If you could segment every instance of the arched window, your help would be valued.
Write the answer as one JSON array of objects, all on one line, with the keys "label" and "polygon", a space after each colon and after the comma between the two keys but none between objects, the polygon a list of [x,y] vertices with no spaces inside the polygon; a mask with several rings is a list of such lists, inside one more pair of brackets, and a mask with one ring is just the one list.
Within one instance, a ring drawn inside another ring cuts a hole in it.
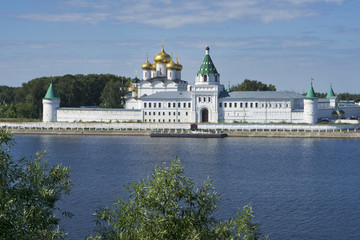
[{"label": "arched window", "polygon": [[204,75],[204,82],[207,82],[208,80],[208,76],[206,75]]},{"label": "arched window", "polygon": [[215,82],[217,82],[218,78],[217,74],[216,76],[215,74]]}]

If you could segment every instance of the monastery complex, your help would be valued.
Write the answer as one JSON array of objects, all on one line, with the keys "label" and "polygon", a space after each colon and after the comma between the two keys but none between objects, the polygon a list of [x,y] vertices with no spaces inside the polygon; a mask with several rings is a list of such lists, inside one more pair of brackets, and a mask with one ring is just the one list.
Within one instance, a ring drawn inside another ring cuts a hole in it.
[{"label": "monastery complex", "polygon": [[230,89],[226,90],[221,83],[220,75],[211,59],[209,45],[205,50],[205,56],[196,74],[194,84],[190,84],[181,78],[182,65],[176,59],[176,62],[167,54],[163,45],[161,50],[154,58],[154,63],[149,63],[148,58],[142,66],[143,71],[141,80],[136,77],[132,80],[129,96],[126,98],[126,109],[78,108],[60,108],[60,98],[56,95],[55,87],[51,84],[43,100],[43,122],[131,122],[164,123],[200,123],[204,122],[213,123],[239,123],[243,122],[254,123],[277,123],[281,122],[314,124],[322,120],[330,120],[342,117],[360,116],[360,104],[340,104],[331,86],[325,99],[319,99],[315,95],[312,82],[306,96],[291,91],[249,91],[231,92]]}]

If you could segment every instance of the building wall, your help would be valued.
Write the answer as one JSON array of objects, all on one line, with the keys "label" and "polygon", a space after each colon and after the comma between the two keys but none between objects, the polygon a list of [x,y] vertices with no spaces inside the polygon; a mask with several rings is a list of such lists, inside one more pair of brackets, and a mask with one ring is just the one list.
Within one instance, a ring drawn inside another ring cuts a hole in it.
[{"label": "building wall", "polygon": [[192,122],[191,116],[192,108],[192,103],[190,99],[185,99],[183,100],[160,100],[156,101],[148,100],[142,102],[143,122],[165,122],[169,123],[170,122],[177,123]]},{"label": "building wall", "polygon": [[141,110],[135,110],[113,109],[88,109],[76,108],[72,109],[62,108],[58,108],[57,111],[57,120],[61,122],[75,122],[79,121],[86,122],[133,122],[142,121],[142,115]]}]

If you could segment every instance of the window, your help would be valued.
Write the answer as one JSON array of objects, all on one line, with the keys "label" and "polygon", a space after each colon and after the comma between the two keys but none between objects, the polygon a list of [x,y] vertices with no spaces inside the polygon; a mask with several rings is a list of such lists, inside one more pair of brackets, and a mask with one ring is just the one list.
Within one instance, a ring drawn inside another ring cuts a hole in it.
[{"label": "window", "polygon": [[208,100],[208,102],[211,102],[211,97],[209,97]]},{"label": "window", "polygon": [[243,103],[240,103],[239,107],[240,106],[241,109],[243,107]]},{"label": "window", "polygon": [[170,70],[169,74],[170,72],[170,79],[172,76],[172,72]]},{"label": "window", "polygon": [[147,112],[144,112],[144,115],[147,115]]},{"label": "window", "polygon": [[163,112],[163,117],[165,114],[165,112]]},{"label": "window", "polygon": [[248,108],[248,103],[245,103],[245,108]]},{"label": "window", "polygon": [[217,74],[216,76],[215,74],[215,82],[217,82],[218,78]]},{"label": "window", "polygon": [[191,108],[191,103],[188,103],[188,108]]},{"label": "window", "polygon": [[169,112],[169,117],[171,114],[171,112]]},{"label": "window", "polygon": [[183,105],[183,108],[186,108],[186,103],[184,101]]},{"label": "window", "polygon": [[198,101],[201,102],[201,97],[200,98],[199,96]]},{"label": "window", "polygon": [[171,103],[168,103],[168,108],[172,107],[171,106]]},{"label": "window", "polygon": [[144,103],[144,108],[148,107],[147,106],[147,103]]},{"label": "window", "polygon": [[174,111],[173,113],[174,117],[176,113]]},{"label": "window", "polygon": [[149,103],[149,108],[151,108],[151,103]]},{"label": "window", "polygon": [[153,119],[153,122],[155,122],[155,119]]},{"label": "window", "polygon": [[156,114],[156,112],[153,112],[154,117]]},{"label": "window", "polygon": [[222,107],[222,103],[220,101],[219,106],[221,109]]},{"label": "window", "polygon": [[161,112],[158,112],[158,115],[161,115]]},{"label": "window", "polygon": [[157,104],[159,105],[159,108],[161,108],[161,103]]},{"label": "window", "polygon": [[158,119],[158,122],[160,122],[160,119]]},{"label": "window", "polygon": [[144,119],[145,122],[147,122],[147,119]]},{"label": "window", "polygon": [[208,76],[206,75],[204,75],[204,82],[207,82],[208,80]]},{"label": "window", "polygon": [[173,103],[173,108],[177,107],[176,106],[176,103]]},{"label": "window", "polygon": [[229,108],[233,107],[232,106],[232,103],[229,103]]},{"label": "window", "polygon": [[238,107],[237,106],[237,103],[234,103],[234,108]]},{"label": "window", "polygon": [[224,103],[224,108],[228,107],[227,106],[227,103]]},{"label": "window", "polygon": [[180,112],[178,112],[178,116],[180,116]]},{"label": "window", "polygon": [[188,116],[188,112],[186,112],[186,116]]},{"label": "window", "polygon": [[255,103],[255,108],[258,108],[258,103]]},{"label": "window", "polygon": [[149,115],[151,115],[151,112],[149,112]]},{"label": "window", "polygon": [[204,102],[206,102],[206,97],[203,98]]},{"label": "window", "polygon": [[178,106],[179,109],[181,107],[181,103],[179,101]]},{"label": "window", "polygon": [[154,108],[156,108],[156,103],[154,103]]},{"label": "window", "polygon": [[253,103],[250,103],[250,108],[253,108]]}]

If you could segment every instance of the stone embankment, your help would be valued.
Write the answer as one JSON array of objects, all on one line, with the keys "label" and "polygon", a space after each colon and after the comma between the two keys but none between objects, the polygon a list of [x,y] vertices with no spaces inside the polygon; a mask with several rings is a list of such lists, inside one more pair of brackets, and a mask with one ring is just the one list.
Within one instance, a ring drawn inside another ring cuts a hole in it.
[{"label": "stone embankment", "polygon": [[[32,123],[18,123],[2,122],[0,126],[7,128],[15,134],[54,135],[109,135],[132,136],[149,136],[151,132],[155,130],[159,131],[184,132],[189,132],[191,128],[191,124],[153,123],[62,123],[58,122],[50,123],[44,123],[40,122]],[[360,139],[360,125],[317,125],[295,124],[197,124],[198,130],[203,132],[220,131],[227,133],[229,137],[275,137],[298,138],[353,138]]]}]

